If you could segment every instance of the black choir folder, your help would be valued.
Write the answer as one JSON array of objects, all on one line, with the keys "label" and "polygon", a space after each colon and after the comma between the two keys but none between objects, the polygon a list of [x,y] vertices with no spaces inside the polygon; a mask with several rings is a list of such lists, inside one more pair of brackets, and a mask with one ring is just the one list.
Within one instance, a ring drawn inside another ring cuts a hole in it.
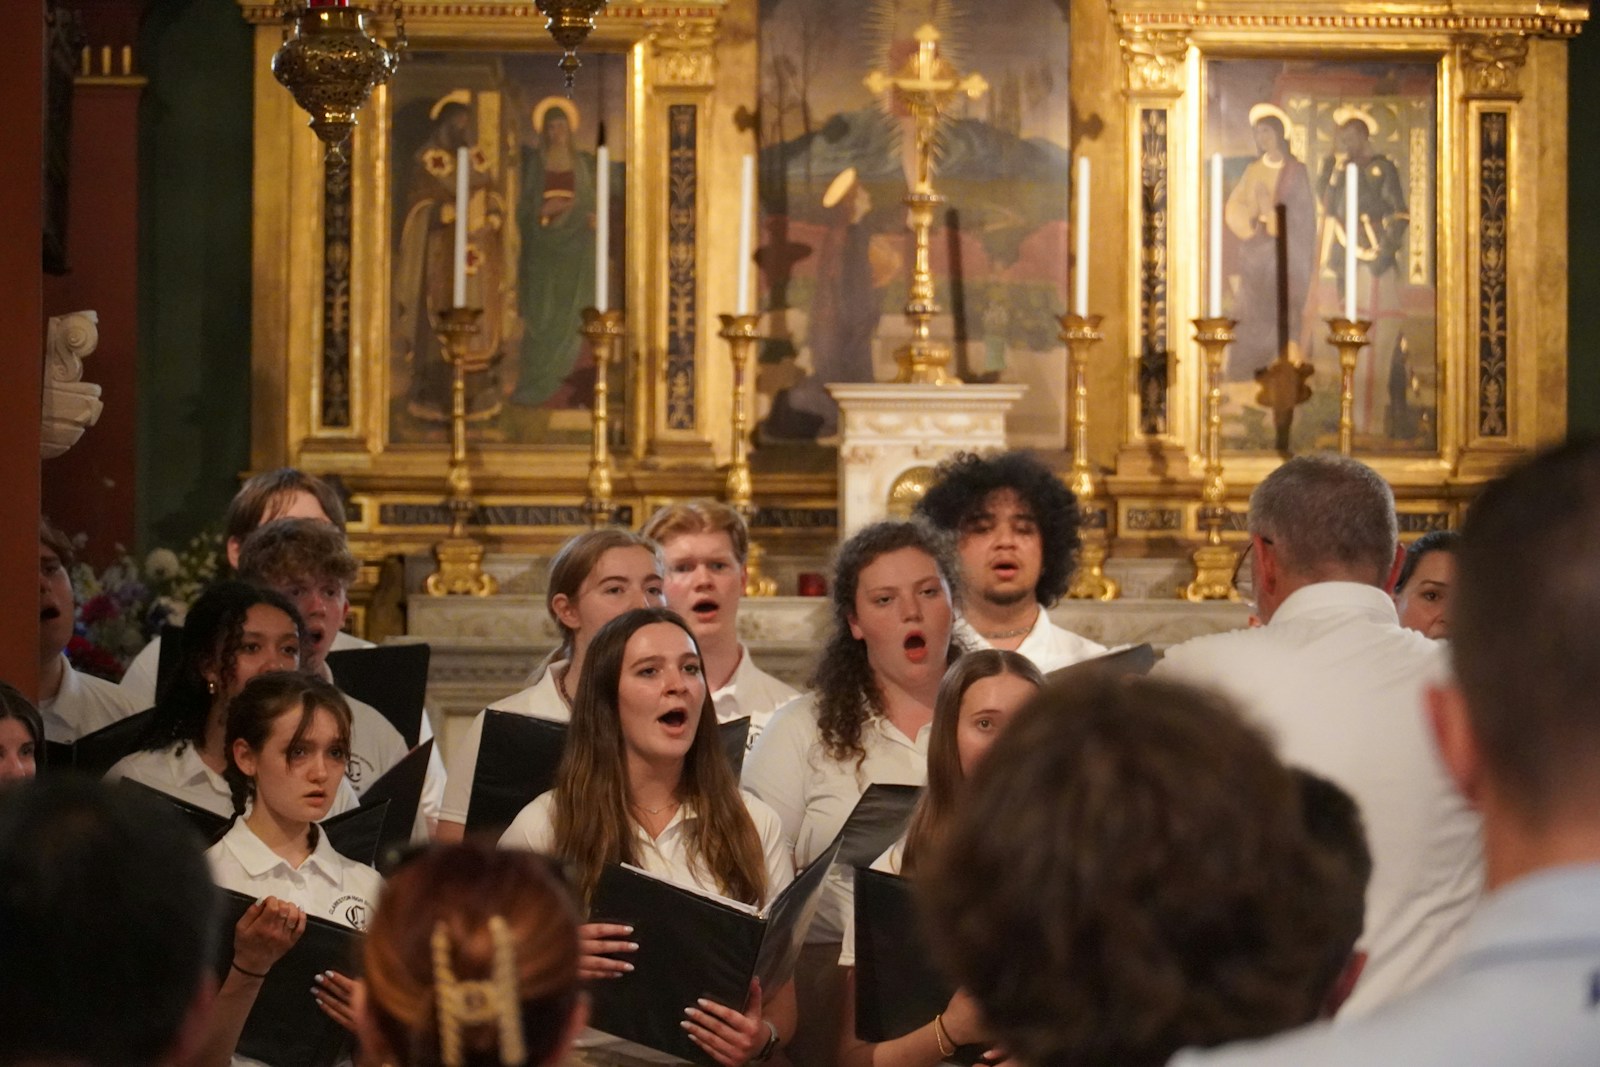
[{"label": "black choir folder", "polygon": [[1147,675],[1158,659],[1152,647],[1148,642],[1137,645],[1126,645],[1109,651],[1099,656],[1050,671],[1045,676],[1046,684],[1072,683],[1095,677],[1109,676],[1115,678]]},{"label": "black choir folder", "polygon": [[[957,986],[936,969],[921,928],[910,882],[902,877],[860,866],[855,873],[855,941],[856,1037],[873,1043],[899,1038],[927,1024],[944,1011]],[[983,1045],[959,1046],[954,1061],[974,1065],[987,1050]]]},{"label": "black choir folder", "polygon": [[591,983],[592,1027],[612,1035],[695,1063],[714,1063],[681,1030],[685,1009],[703,997],[743,1010],[752,978],[759,978],[765,997],[789,981],[839,846],[837,839],[763,910],[700,892],[626,866],[607,866],[599,880],[590,908],[591,921],[632,925],[639,949],[625,956],[635,969],[620,977]]},{"label": "black choir folder", "polygon": [[[565,744],[568,724],[513,712],[487,709],[467,812],[467,831],[503,831],[528,803],[553,787]],[[745,717],[719,724],[719,736],[736,778],[741,770],[751,722]]]},{"label": "black choir folder", "polygon": [[[308,915],[304,934],[268,971],[236,1047],[236,1054],[263,1062],[273,1067],[332,1067],[351,1052],[354,1037],[321,1011],[311,993],[316,975],[331,969],[350,976],[357,975],[362,935],[358,931],[322,918]],[[232,959],[235,925],[256,898],[225,889],[217,970],[223,980]]]},{"label": "black choir folder", "polygon": [[126,717],[79,738],[71,743],[47,742],[45,766],[49,771],[71,767],[100,778],[123,758],[138,750],[145,733],[154,717],[156,709],[152,708]]},{"label": "black choir folder", "polygon": [[328,667],[337,685],[342,692],[379,710],[401,734],[409,748],[419,744],[431,650],[427,643],[407,642],[370,647],[332,651],[326,657]]}]

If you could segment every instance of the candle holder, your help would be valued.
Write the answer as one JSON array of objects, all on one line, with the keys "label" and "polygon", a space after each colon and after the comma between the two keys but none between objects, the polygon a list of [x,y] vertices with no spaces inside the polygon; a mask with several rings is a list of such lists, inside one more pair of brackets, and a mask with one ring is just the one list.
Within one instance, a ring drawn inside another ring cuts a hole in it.
[{"label": "candle holder", "polygon": [[1339,351],[1341,375],[1339,425],[1339,453],[1347,458],[1353,454],[1354,426],[1354,378],[1360,349],[1370,343],[1371,321],[1350,319],[1342,317],[1332,317],[1327,320],[1330,331],[1328,339]]},{"label": "candle holder", "polygon": [[1109,510],[1099,502],[1101,486],[1088,457],[1088,401],[1087,374],[1089,351],[1105,337],[1100,330],[1101,316],[1069,314],[1059,317],[1061,339],[1068,348],[1069,426],[1074,451],[1069,487],[1077,499],[1083,520],[1080,530],[1081,545],[1072,581],[1066,595],[1070,599],[1115,600],[1121,592],[1118,583],[1106,576],[1103,567],[1109,553]]},{"label": "candle holder", "polygon": [[[728,342],[733,373],[732,436],[732,453],[725,481],[726,503],[739,513],[752,533],[756,509],[753,504],[753,485],[748,457],[748,415],[745,384],[750,357],[755,343],[759,339],[757,315],[723,315],[718,316],[722,325],[719,336]],[[765,551],[751,535],[748,539],[745,596],[773,596],[777,593],[776,581],[760,573]]]},{"label": "candle holder", "polygon": [[425,580],[425,591],[432,596],[460,595],[491,596],[499,590],[497,580],[482,569],[485,547],[469,534],[467,527],[476,508],[467,445],[466,380],[469,340],[478,330],[483,308],[454,307],[438,312],[435,327],[452,369],[451,416],[451,451],[446,481],[447,491],[446,505],[452,517],[449,535],[433,547],[438,569]]},{"label": "candle holder", "polygon": [[620,310],[602,311],[592,307],[581,310],[582,325],[579,330],[589,343],[596,371],[593,401],[591,452],[584,509],[589,525],[595,529],[613,522],[613,476],[608,434],[609,412],[609,367],[615,356],[615,348],[625,332],[624,313]]},{"label": "candle holder", "polygon": [[1222,542],[1222,531],[1227,520],[1226,491],[1221,454],[1222,367],[1227,346],[1234,341],[1236,321],[1225,317],[1204,317],[1193,320],[1204,357],[1206,387],[1204,401],[1204,478],[1197,524],[1205,531],[1205,541],[1192,554],[1195,571],[1194,579],[1180,592],[1181,598],[1193,602],[1217,600],[1239,601],[1240,597],[1232,582],[1238,554]]}]

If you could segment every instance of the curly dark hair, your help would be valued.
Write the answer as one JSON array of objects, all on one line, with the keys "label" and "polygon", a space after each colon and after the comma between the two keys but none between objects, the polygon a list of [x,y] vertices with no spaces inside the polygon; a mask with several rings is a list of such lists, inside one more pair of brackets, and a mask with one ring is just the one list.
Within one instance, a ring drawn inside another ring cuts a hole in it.
[{"label": "curly dark hair", "polygon": [[205,674],[207,668],[219,667],[226,690],[231,682],[242,639],[245,620],[251,608],[262,603],[283,611],[295,623],[302,643],[306,641],[303,622],[294,604],[276,591],[237,580],[224,580],[211,585],[189,609],[181,634],[181,648],[178,661],[159,692],[152,723],[141,740],[140,749],[153,752],[182,744],[201,744],[215,697],[209,690]]},{"label": "curly dark hair", "polygon": [[[841,545],[835,558],[832,591],[833,627],[808,683],[815,693],[820,734],[825,752],[836,761],[854,758],[858,766],[866,758],[860,731],[869,714],[884,711],[883,698],[868,661],[865,642],[852,636],[849,619],[856,613],[856,595],[861,571],[881,556],[905,548],[917,548],[932,557],[951,592],[953,605],[959,605],[961,583],[959,566],[949,536],[924,522],[881,521],[863,528]],[[945,661],[952,664],[965,649],[952,633]]]},{"label": "curly dark hair", "polygon": [[1342,910],[1327,903],[1352,891],[1350,868],[1311,840],[1296,781],[1265,737],[1219,696],[1152,679],[1099,679],[1047,688],[1008,725],[974,775],[926,875],[916,880],[948,971],[980,1004],[995,1039],[1025,1063],[1159,1067],[1180,1049],[1269,1035],[1313,1020],[1326,998],[1330,947],[1347,934]]},{"label": "curly dark hair", "polygon": [[917,505],[916,513],[937,527],[956,536],[995,491],[1012,488],[1031,509],[1038,525],[1042,551],[1042,567],[1034,593],[1039,603],[1048,609],[1068,590],[1080,541],[1078,530],[1080,516],[1075,495],[1054,472],[1030,454],[1017,450],[988,456],[960,452],[938,466],[936,482]]}]

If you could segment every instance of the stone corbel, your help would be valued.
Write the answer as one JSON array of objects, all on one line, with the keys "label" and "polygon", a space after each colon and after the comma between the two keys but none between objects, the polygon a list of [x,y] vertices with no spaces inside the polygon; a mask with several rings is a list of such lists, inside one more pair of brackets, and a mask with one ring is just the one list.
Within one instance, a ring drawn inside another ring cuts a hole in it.
[{"label": "stone corbel", "polygon": [[1191,44],[1190,32],[1187,27],[1162,28],[1158,29],[1124,23],[1119,43],[1122,49],[1127,88],[1130,93],[1147,94],[1181,94],[1184,82],[1184,62]]},{"label": "stone corbel", "polygon": [[1510,34],[1474,35],[1462,38],[1458,43],[1466,98],[1471,99],[1520,99],[1519,77],[1528,54],[1528,38],[1523,33]]},{"label": "stone corbel", "polygon": [[98,345],[98,313],[89,310],[49,318],[44,357],[44,382],[42,412],[41,455],[46,460],[62,455],[78,441],[88,426],[95,424],[103,408],[99,384],[83,381],[83,361]]},{"label": "stone corbel", "polygon": [[714,49],[717,33],[716,23],[707,21],[676,20],[652,27],[651,37],[652,53],[657,70],[657,84],[662,87],[691,88],[713,88],[716,76]]}]

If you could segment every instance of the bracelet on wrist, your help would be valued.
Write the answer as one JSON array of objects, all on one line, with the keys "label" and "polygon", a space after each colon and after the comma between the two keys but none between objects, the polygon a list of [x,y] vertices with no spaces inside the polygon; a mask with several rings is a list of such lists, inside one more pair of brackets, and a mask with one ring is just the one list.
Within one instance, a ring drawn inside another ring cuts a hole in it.
[{"label": "bracelet on wrist", "polygon": [[956,1044],[949,1034],[942,1021],[942,1013],[935,1016],[934,1025],[934,1032],[938,1048],[941,1056],[948,1058],[954,1055],[956,1051]]},{"label": "bracelet on wrist", "polygon": [[779,1044],[779,1034],[776,1026],[771,1020],[763,1019],[762,1021],[769,1031],[769,1036],[763,1047],[751,1058],[750,1063],[764,1063],[771,1059]]},{"label": "bracelet on wrist", "polygon": [[231,968],[246,976],[257,979],[265,979],[267,976],[266,972],[259,973],[247,970],[241,967],[235,962],[230,961]]}]

